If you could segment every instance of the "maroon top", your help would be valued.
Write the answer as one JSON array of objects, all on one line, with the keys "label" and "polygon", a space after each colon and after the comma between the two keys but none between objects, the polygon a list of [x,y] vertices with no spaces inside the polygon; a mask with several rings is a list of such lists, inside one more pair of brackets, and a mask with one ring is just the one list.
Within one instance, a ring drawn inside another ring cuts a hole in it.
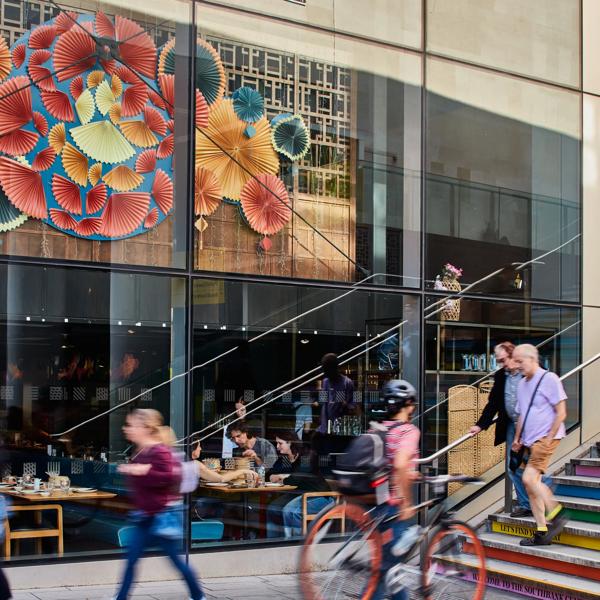
[{"label": "maroon top", "polygon": [[137,464],[152,464],[151,470],[145,475],[129,475],[130,493],[131,499],[135,508],[149,514],[155,514],[161,511],[168,503],[178,500],[180,496],[178,489],[181,478],[181,467],[170,449],[161,443],[146,448],[137,454],[131,462]]}]

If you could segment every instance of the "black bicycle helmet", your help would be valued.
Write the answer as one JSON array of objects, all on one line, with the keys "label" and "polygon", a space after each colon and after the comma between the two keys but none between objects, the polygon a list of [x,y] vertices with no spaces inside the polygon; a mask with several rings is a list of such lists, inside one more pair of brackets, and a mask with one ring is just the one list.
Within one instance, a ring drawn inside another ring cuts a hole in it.
[{"label": "black bicycle helmet", "polygon": [[417,402],[417,393],[413,385],[404,380],[391,380],[386,382],[383,388],[382,393],[388,411],[391,409],[396,412],[408,404]]}]

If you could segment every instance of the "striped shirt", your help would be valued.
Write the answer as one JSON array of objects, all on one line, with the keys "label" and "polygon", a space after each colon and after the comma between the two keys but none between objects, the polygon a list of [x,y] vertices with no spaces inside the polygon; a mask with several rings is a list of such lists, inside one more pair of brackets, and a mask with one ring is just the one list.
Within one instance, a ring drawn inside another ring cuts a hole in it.
[{"label": "striped shirt", "polygon": [[[419,455],[419,448],[420,432],[418,428],[410,423],[404,423],[399,426],[398,421],[384,421],[383,425],[389,429],[386,439],[386,454],[392,466],[397,452],[403,451],[409,454],[413,460],[417,459]],[[395,487],[391,491],[392,497],[398,497]],[[416,470],[416,466],[413,462],[412,469]]]}]

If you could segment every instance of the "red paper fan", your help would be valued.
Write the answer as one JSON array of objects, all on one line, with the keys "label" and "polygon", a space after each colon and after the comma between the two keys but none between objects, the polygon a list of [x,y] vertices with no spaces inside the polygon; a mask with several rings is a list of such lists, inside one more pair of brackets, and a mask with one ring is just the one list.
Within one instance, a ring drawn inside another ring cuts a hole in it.
[{"label": "red paper fan", "polygon": [[45,117],[40,113],[34,110],[33,115],[33,122],[34,126],[39,133],[42,137],[46,137],[48,135],[49,129],[48,123]]},{"label": "red paper fan", "polygon": [[33,161],[32,166],[33,170],[38,171],[44,171],[50,168],[54,162],[56,158],[56,153],[52,147],[47,147],[36,155]]},{"label": "red paper fan", "polygon": [[116,66],[115,72],[122,82],[132,84],[137,84],[141,82],[141,79],[130,69],[124,65]]},{"label": "red paper fan", "polygon": [[152,89],[148,89],[148,95],[151,101],[155,106],[164,110],[166,110],[167,106],[162,98],[159,93]]},{"label": "red paper fan", "polygon": [[111,20],[102,12],[97,12],[95,20],[95,28],[98,35],[102,37],[115,39],[115,28]]},{"label": "red paper fan", "polygon": [[42,49],[49,48],[52,44],[57,34],[56,28],[52,25],[42,25],[32,31],[29,38],[29,47],[33,49]]},{"label": "red paper fan", "polygon": [[174,121],[173,119],[169,119],[171,120],[167,121],[167,130],[171,132],[174,132]]},{"label": "red paper fan", "polygon": [[113,193],[108,200],[102,216],[102,222],[100,233],[108,237],[117,237],[129,234],[139,227],[148,212],[150,201],[150,194],[141,192]]},{"label": "red paper fan", "polygon": [[163,213],[166,214],[173,208],[173,190],[174,189],[173,182],[167,173],[158,168],[155,176],[152,188],[152,195],[158,206]]},{"label": "red paper fan", "polygon": [[82,236],[89,236],[99,233],[102,223],[102,219],[98,217],[93,217],[91,218],[86,218],[79,221],[75,229],[76,233]]},{"label": "red paper fan", "polygon": [[267,175],[261,174],[249,180],[243,187],[240,198],[243,212],[251,228],[264,235],[270,235],[276,233],[282,229],[292,216],[288,193],[284,183],[274,175]]},{"label": "red paper fan", "polygon": [[84,84],[82,76],[76,76],[71,82],[69,86],[69,90],[73,98],[76,100],[80,97],[84,90]]},{"label": "red paper fan", "polygon": [[196,112],[195,117],[195,123],[196,127],[203,128],[208,127],[209,121],[209,106],[200,90],[196,90],[196,101],[195,108]]},{"label": "red paper fan", "polygon": [[12,51],[12,59],[14,64],[16,68],[20,68],[24,62],[26,57],[26,48],[25,44],[18,44]]},{"label": "red paper fan", "polygon": [[152,149],[149,149],[142,152],[138,157],[136,161],[135,168],[136,172],[141,174],[153,172],[155,170],[157,157],[156,156],[156,150]]},{"label": "red paper fan", "polygon": [[105,72],[109,74],[109,75],[113,75],[116,71],[117,64],[115,60],[114,59],[108,60],[101,59],[100,62]]},{"label": "red paper fan", "polygon": [[29,153],[35,146],[39,138],[37,133],[23,129],[19,129],[10,133],[4,134],[0,137],[0,151],[1,151],[12,156],[19,156]]},{"label": "red paper fan", "polygon": [[141,74],[151,78],[155,77],[157,66],[157,49],[151,37],[135,22],[117,15],[115,18],[115,25],[116,39],[120,42],[119,47],[119,51],[122,61]]},{"label": "red paper fan", "polygon": [[56,18],[54,24],[58,34],[63,34],[70,30],[74,25],[77,18],[77,13],[70,11],[61,11]]},{"label": "red paper fan", "polygon": [[70,212],[76,214],[82,214],[82,205],[79,186],[70,180],[55,173],[52,179],[52,189],[55,199],[61,207]]},{"label": "red paper fan", "polygon": [[166,105],[166,109],[171,117],[173,115],[174,107],[175,103],[174,82],[174,74],[160,74],[159,77],[159,84],[162,96],[164,99]]},{"label": "red paper fan", "polygon": [[144,220],[144,227],[147,229],[152,229],[158,222],[158,209],[154,208],[146,215],[146,217]]},{"label": "red paper fan", "polygon": [[41,91],[41,97],[44,104],[49,113],[58,120],[70,122],[74,120],[74,113],[68,95],[58,89],[53,91]]},{"label": "red paper fan", "polygon": [[80,74],[93,67],[96,62],[96,45],[94,39],[78,26],[71,29],[59,37],[55,45],[53,61],[56,71],[56,75],[59,81],[63,81]]},{"label": "red paper fan", "polygon": [[266,252],[268,252],[272,247],[272,242],[269,238],[265,237],[259,242],[259,244],[260,248]]},{"label": "red paper fan", "polygon": [[130,86],[124,91],[121,102],[122,110],[122,116],[127,117],[135,116],[141,112],[146,104],[148,97],[146,85],[143,83],[139,83]]},{"label": "red paper fan", "polygon": [[34,50],[29,59],[29,65],[41,65],[46,62],[51,58],[51,51],[44,49]]},{"label": "red paper fan", "polygon": [[165,121],[161,114],[155,109],[147,105],[144,109],[144,120],[147,126],[154,132],[160,135],[164,136],[167,132],[167,126]]},{"label": "red paper fan", "polygon": [[20,210],[31,217],[43,219],[47,217],[47,210],[43,184],[41,175],[28,167],[6,157],[0,157],[0,184],[4,190],[12,204]]},{"label": "red paper fan", "polygon": [[172,155],[174,150],[174,135],[175,134],[171,133],[162,140],[159,145],[157,149],[157,157],[160,159],[166,158]]},{"label": "red paper fan", "polygon": [[28,68],[29,75],[33,83],[39,87],[41,91],[52,92],[56,90],[56,85],[52,77],[52,72],[46,67],[30,64]]},{"label": "red paper fan", "polygon": [[0,85],[0,135],[14,131],[29,122],[32,118],[32,105],[30,83],[29,78],[25,76],[17,76],[6,81]]},{"label": "red paper fan", "polygon": [[61,229],[73,230],[77,227],[77,222],[68,212],[58,209],[51,208],[49,212],[52,220],[55,224],[55,225]]},{"label": "red paper fan", "polygon": [[105,183],[100,183],[86,193],[86,214],[92,214],[97,212],[104,206],[107,196],[107,189]]}]

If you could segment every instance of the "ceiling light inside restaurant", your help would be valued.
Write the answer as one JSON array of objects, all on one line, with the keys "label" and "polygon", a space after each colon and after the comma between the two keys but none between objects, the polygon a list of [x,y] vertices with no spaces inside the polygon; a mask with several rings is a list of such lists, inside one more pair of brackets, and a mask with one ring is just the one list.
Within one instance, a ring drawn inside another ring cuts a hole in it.
[{"label": "ceiling light inside restaurant", "polygon": [[302,338],[300,341],[301,344],[308,344],[309,342],[309,340],[305,338]]}]

